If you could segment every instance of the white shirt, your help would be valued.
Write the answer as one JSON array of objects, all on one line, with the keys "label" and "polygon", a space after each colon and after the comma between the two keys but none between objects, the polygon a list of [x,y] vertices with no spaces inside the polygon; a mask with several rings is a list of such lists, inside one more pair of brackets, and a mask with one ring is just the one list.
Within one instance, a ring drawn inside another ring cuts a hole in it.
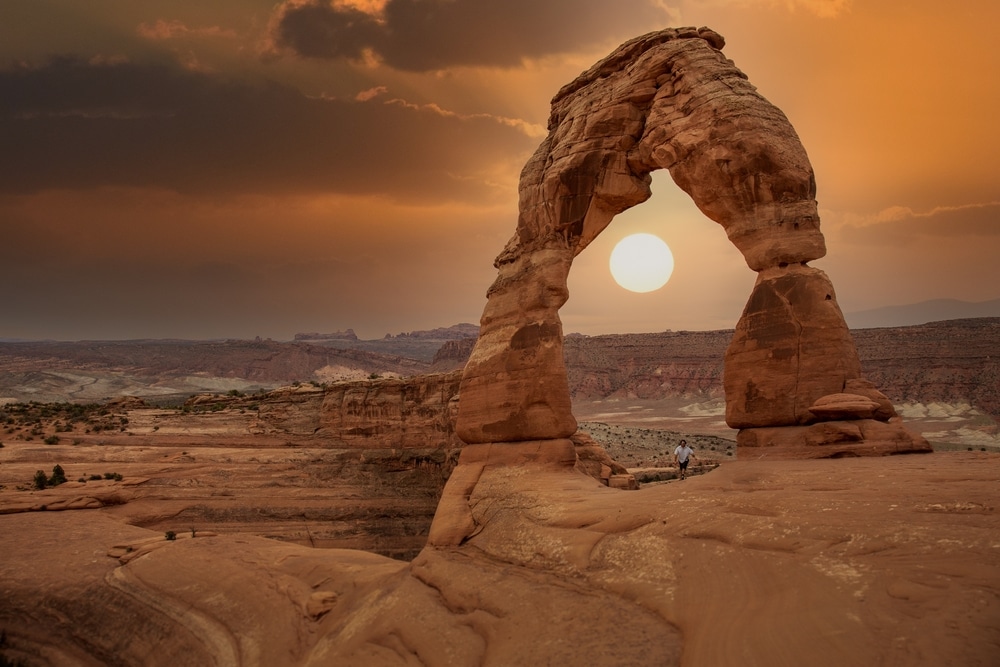
[{"label": "white shirt", "polygon": [[679,462],[683,462],[687,461],[690,456],[693,452],[693,449],[688,445],[678,445],[674,452],[674,454],[677,458]]}]

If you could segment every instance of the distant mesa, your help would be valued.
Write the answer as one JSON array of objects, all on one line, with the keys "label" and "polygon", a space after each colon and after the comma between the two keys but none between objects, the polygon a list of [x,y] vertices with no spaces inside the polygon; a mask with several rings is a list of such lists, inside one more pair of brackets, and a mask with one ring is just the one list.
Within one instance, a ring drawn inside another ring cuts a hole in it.
[{"label": "distant mesa", "polygon": [[348,330],[329,333],[295,333],[293,340],[302,342],[305,341],[330,340],[344,340],[357,341],[358,339],[353,329],[346,329]]},{"label": "distant mesa", "polygon": [[890,306],[875,309],[845,313],[845,318],[851,329],[882,328],[922,325],[927,323],[953,320],[995,317],[1000,317],[1000,299],[977,302],[969,302],[956,299],[935,299],[913,304]]},{"label": "distant mesa", "polygon": [[479,326],[471,323],[462,323],[452,326],[392,335],[387,333],[384,338],[387,340],[410,339],[421,340],[459,340],[478,337],[479,333]]},{"label": "distant mesa", "polygon": [[[420,330],[395,334],[386,333],[381,340],[386,341],[437,341],[460,340],[468,338],[476,338],[479,334],[479,326],[471,323],[462,323],[454,325],[426,330]],[[351,327],[345,330],[328,333],[295,333],[293,340],[299,342],[317,342],[342,341],[363,342]]]}]

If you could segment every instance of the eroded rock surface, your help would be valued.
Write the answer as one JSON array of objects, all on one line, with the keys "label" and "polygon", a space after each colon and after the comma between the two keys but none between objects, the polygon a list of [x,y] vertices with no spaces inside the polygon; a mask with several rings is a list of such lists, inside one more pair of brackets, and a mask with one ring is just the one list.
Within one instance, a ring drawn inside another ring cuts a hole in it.
[{"label": "eroded rock surface", "polygon": [[[29,664],[127,666],[241,665],[447,666],[536,664],[625,665],[984,665],[995,664],[1000,644],[1000,565],[995,548],[1000,528],[994,493],[1000,481],[1000,456],[976,453],[936,453],[925,456],[804,461],[736,461],[705,476],[630,492],[611,489],[554,461],[523,460],[523,466],[493,465],[479,453],[479,481],[469,498],[469,519],[477,529],[459,548],[429,546],[410,564],[359,551],[315,549],[241,534],[202,535],[169,541],[154,532],[116,522],[95,511],[3,515],[4,546],[0,553],[0,627],[7,633],[3,656]],[[120,561],[129,544],[140,554]]]}]

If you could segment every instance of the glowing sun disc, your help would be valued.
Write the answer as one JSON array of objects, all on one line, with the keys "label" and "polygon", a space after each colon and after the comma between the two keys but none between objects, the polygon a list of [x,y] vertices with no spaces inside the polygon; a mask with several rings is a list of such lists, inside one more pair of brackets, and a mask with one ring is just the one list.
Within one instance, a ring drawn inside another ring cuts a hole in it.
[{"label": "glowing sun disc", "polygon": [[645,232],[624,237],[615,247],[610,256],[610,270],[614,279],[621,287],[634,292],[642,293],[656,290],[664,286],[671,276],[674,268],[674,258],[668,245],[657,236]]}]

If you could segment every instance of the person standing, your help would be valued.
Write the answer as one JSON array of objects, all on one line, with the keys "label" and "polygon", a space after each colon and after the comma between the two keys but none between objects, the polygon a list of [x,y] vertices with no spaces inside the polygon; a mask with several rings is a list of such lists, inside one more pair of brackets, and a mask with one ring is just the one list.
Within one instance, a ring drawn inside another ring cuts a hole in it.
[{"label": "person standing", "polygon": [[687,444],[686,440],[682,439],[674,451],[674,461],[679,467],[681,480],[685,479],[687,470],[690,460],[693,455],[693,449]]}]

